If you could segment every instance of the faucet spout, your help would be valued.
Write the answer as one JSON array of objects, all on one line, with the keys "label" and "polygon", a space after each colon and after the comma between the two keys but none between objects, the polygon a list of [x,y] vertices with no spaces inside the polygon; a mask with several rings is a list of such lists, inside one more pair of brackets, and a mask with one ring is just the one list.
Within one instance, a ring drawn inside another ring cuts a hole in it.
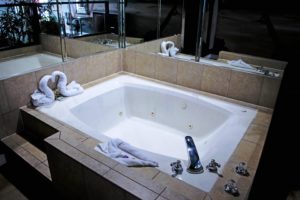
[{"label": "faucet spout", "polygon": [[201,164],[199,156],[195,145],[193,140],[191,136],[186,136],[185,139],[187,147],[188,157],[189,157],[189,161],[187,169],[187,172],[191,173],[196,174],[202,173],[204,171],[203,168],[202,164]]}]

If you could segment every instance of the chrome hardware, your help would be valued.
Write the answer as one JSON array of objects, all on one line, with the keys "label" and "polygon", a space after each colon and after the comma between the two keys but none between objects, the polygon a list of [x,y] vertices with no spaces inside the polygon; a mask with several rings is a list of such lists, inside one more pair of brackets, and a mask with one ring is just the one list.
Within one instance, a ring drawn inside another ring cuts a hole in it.
[{"label": "chrome hardware", "polygon": [[240,162],[235,168],[236,173],[237,173],[243,176],[248,176],[250,175],[248,171],[247,170],[247,166],[245,162]]},{"label": "chrome hardware", "polygon": [[187,172],[196,174],[203,173],[203,167],[200,161],[198,153],[195,145],[191,136],[186,136],[185,138],[186,142],[188,155],[189,159],[189,163],[187,168]]},{"label": "chrome hardware", "polygon": [[224,185],[224,191],[228,193],[233,195],[234,196],[239,196],[239,193],[236,183],[233,179],[230,179],[227,184]]},{"label": "chrome hardware", "polygon": [[218,168],[219,168],[222,166],[218,163],[217,163],[213,158],[210,163],[206,166],[206,169],[213,173],[216,173],[218,176],[223,177],[223,175],[218,172]]},{"label": "chrome hardware", "polygon": [[172,173],[172,177],[176,177],[178,175],[182,174],[183,170],[181,163],[181,161],[179,160],[175,161],[177,162],[172,162],[170,165],[172,169],[173,175]]}]

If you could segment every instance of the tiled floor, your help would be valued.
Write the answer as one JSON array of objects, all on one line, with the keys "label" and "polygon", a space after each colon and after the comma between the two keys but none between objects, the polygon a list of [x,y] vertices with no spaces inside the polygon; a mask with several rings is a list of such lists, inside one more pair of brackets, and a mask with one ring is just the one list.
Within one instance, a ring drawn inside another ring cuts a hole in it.
[{"label": "tiled floor", "polygon": [[13,185],[0,173],[0,199],[3,200],[27,200],[27,198]]}]

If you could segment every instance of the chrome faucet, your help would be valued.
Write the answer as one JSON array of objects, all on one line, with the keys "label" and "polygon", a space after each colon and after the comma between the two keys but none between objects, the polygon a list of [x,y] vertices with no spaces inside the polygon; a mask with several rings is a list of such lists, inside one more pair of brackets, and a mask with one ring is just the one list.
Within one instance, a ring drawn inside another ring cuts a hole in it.
[{"label": "chrome faucet", "polygon": [[189,159],[188,163],[187,172],[197,174],[202,173],[204,171],[203,168],[202,164],[201,164],[199,156],[195,145],[193,140],[191,136],[186,136],[185,139],[186,142],[188,155]]}]

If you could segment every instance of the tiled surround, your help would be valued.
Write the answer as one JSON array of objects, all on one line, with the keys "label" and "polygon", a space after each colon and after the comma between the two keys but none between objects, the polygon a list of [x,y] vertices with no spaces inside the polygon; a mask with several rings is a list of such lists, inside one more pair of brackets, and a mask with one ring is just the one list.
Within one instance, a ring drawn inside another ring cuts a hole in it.
[{"label": "tiled surround", "polygon": [[123,52],[123,70],[129,72],[148,77],[180,85],[194,89],[200,90],[211,93],[262,106],[270,108],[274,107],[281,81],[281,78],[274,78],[261,75],[248,73],[227,68],[220,67],[197,63],[192,61],[185,61],[168,57],[165,57],[155,54],[138,51],[129,48]]},{"label": "tiled surround", "polygon": [[10,78],[4,80],[0,80],[0,96],[1,100],[0,105],[0,138],[13,133],[16,131],[19,107],[30,104],[30,96],[37,87],[41,77],[54,71],[59,70],[65,72],[69,81],[75,80],[81,84],[87,83],[122,70],[122,50],[117,50],[108,52],[95,54],[80,58],[54,66],[42,69],[38,71]]},{"label": "tiled surround", "polygon": [[286,67],[287,63],[288,62],[271,59],[265,58],[243,54],[225,51],[220,51],[219,54],[219,59],[226,60],[234,60],[241,59],[246,62],[252,64],[260,66],[264,66],[266,67],[278,69],[282,70]]},{"label": "tiled surround", "polygon": [[23,54],[27,54],[29,52],[38,52],[42,50],[42,46],[40,45],[33,45],[35,46],[24,47],[10,50],[2,51],[1,50],[0,59],[9,57],[18,55]]},{"label": "tiled surround", "polygon": [[[97,35],[85,37],[78,38],[78,40],[91,42],[92,41],[96,39],[107,39],[118,40],[118,38],[119,36],[115,34],[100,34],[102,35]],[[131,45],[134,44],[138,44],[143,42],[144,41],[143,38],[127,37],[126,35],[126,42],[130,43]]]},{"label": "tiled surround", "polygon": [[180,35],[174,35],[169,37],[163,38],[156,40],[151,41],[139,44],[128,47],[128,49],[134,50],[147,53],[156,53],[160,52],[160,45],[162,41],[168,41],[166,40],[172,41],[174,42],[176,47],[179,49],[181,48],[181,39]]},{"label": "tiled surround", "polygon": [[[67,56],[73,58],[77,58],[89,55],[96,53],[114,50],[114,48],[108,46],[96,44],[79,40],[75,39],[73,39],[65,38],[66,42],[67,52]],[[40,36],[41,40],[42,48],[46,51],[52,52],[57,54],[61,54],[61,52],[60,37],[52,35],[45,34],[41,34]]]},{"label": "tiled surround", "polygon": [[[105,156],[99,153],[94,150],[95,145],[100,142],[77,130],[61,123],[43,114],[29,108],[22,108],[23,111],[29,113],[38,119],[51,124],[59,131],[46,139],[47,147],[47,155],[53,183],[55,188],[64,199],[168,199],[195,199],[199,200],[216,199],[232,199],[233,197],[224,191],[224,185],[229,179],[233,178],[237,183],[240,193],[240,197],[234,197],[236,199],[247,199],[251,184],[254,177],[268,129],[271,118],[271,114],[260,109],[237,148],[226,165],[222,173],[224,177],[218,179],[212,190],[208,194],[192,186],[170,176],[154,168],[147,167],[141,168],[128,168]],[[242,177],[234,172],[235,166],[242,161],[246,162],[250,173],[250,177]],[[103,81],[102,79],[85,85],[85,88]],[[218,97],[224,100],[235,101],[224,97]],[[180,88],[182,86],[167,84]],[[187,89],[186,90],[196,92],[197,90]],[[244,105],[248,104],[240,102]]]}]

